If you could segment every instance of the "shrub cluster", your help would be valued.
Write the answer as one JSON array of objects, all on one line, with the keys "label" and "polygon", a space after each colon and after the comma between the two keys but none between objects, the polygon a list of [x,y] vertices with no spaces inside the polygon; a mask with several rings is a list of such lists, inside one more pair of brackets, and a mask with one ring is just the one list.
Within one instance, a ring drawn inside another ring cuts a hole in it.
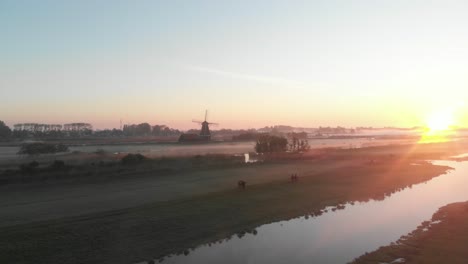
[{"label": "shrub cluster", "polygon": [[125,165],[131,165],[140,163],[147,160],[148,159],[144,156],[140,154],[128,154],[121,159],[121,163]]},{"label": "shrub cluster", "polygon": [[21,164],[19,167],[21,172],[31,173],[32,172],[37,168],[39,167],[39,163],[36,161],[32,161],[32,162],[25,164]]},{"label": "shrub cluster", "polygon": [[20,149],[18,153],[18,154],[23,155],[33,155],[48,154],[52,154],[62,152],[68,152],[69,150],[68,146],[61,144],[39,143],[29,143],[27,144],[23,144]]}]

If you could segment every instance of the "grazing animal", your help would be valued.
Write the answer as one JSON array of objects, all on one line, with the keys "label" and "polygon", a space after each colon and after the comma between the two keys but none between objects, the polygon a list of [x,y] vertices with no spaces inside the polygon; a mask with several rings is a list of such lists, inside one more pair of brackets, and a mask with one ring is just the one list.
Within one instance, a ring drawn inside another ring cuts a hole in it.
[{"label": "grazing animal", "polygon": [[298,177],[297,174],[292,174],[291,177],[291,182],[297,182],[298,181]]},{"label": "grazing animal", "polygon": [[238,181],[238,187],[242,189],[245,189],[246,185],[246,182],[242,180]]}]

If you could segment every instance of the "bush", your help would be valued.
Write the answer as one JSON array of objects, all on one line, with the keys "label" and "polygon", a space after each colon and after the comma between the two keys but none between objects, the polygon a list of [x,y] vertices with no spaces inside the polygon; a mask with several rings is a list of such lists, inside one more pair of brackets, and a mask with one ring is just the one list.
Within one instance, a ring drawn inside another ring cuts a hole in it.
[{"label": "bush", "polygon": [[29,143],[27,144],[23,144],[20,149],[21,150],[17,153],[20,155],[34,155],[47,154],[51,154],[70,151],[69,150],[67,146],[61,144],[39,143]]},{"label": "bush", "polygon": [[103,149],[97,149],[94,153],[98,155],[105,155],[106,153],[107,152]]},{"label": "bush", "polygon": [[61,160],[56,160],[51,164],[50,168],[53,169],[63,169],[65,166],[65,162]]},{"label": "bush", "polygon": [[128,154],[122,158],[121,161],[122,164],[127,165],[137,164],[142,162],[148,159],[144,156],[140,154]]},{"label": "bush", "polygon": [[34,171],[39,165],[39,163],[37,161],[33,161],[27,164],[21,164],[19,167],[21,172],[25,172],[30,173]]}]

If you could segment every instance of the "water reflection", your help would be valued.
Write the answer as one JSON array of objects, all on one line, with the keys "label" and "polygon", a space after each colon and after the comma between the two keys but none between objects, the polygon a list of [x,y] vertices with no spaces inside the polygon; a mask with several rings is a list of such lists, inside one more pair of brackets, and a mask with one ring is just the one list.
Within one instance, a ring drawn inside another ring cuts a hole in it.
[{"label": "water reflection", "polygon": [[339,210],[327,208],[326,212],[317,217],[306,217],[260,226],[255,233],[248,233],[233,237],[220,243],[202,246],[192,251],[187,255],[172,256],[165,259],[162,263],[346,263],[363,254],[374,250],[383,245],[387,245],[413,230],[423,221],[431,219],[432,214],[440,207],[449,203],[468,200],[468,178],[466,174],[468,170],[468,162],[438,161],[434,164],[452,166],[455,170],[424,183],[418,184],[391,195],[380,201],[359,202],[346,204],[345,209]]},{"label": "water reflection", "polygon": [[459,159],[468,158],[468,153],[465,153],[458,155],[450,157],[453,159]]}]

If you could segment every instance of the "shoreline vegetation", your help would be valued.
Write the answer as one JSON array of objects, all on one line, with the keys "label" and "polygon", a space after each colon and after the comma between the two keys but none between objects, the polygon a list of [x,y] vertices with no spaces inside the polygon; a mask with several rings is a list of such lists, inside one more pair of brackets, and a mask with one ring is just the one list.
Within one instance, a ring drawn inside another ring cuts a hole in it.
[{"label": "shoreline vegetation", "polygon": [[[156,161],[136,156],[129,157],[130,163],[106,167],[107,171],[99,172],[99,179],[92,182],[73,182],[47,181],[43,184],[13,184],[9,194],[6,188],[0,189],[0,197],[7,210],[0,214],[0,263],[9,263],[129,263],[159,259],[171,254],[189,254],[191,249],[203,244],[213,243],[236,235],[241,236],[247,232],[255,234],[255,228],[265,224],[306,216],[317,216],[323,213],[325,208],[331,206],[342,209],[346,203],[363,202],[372,199],[381,200],[395,192],[446,173],[452,168],[430,164],[426,160],[447,158],[460,153],[463,148],[459,141],[439,144],[374,147],[358,149],[343,149],[313,150],[297,156],[282,154],[272,155],[263,162],[251,164],[238,163],[229,166],[215,162],[198,168],[193,167],[193,160],[186,164],[190,170],[176,170],[162,173],[149,165]],[[45,191],[56,200],[43,202],[39,208],[34,204],[34,192],[38,188],[43,196]],[[125,165],[128,170],[124,177],[112,177]],[[97,187],[96,193],[81,193],[82,185],[89,192],[90,184]],[[300,180],[296,183],[291,183],[289,177],[290,173],[297,173]],[[248,183],[245,189],[237,188],[237,180],[244,180]],[[67,196],[68,188],[75,190],[82,196]],[[132,196],[123,195],[128,187],[132,187]],[[60,170],[68,167],[61,163],[54,168]],[[55,212],[54,217],[50,217],[47,210]],[[24,193],[21,197],[16,196],[18,192]],[[27,206],[38,210],[28,210]],[[181,161],[174,157],[175,162]]]}]

